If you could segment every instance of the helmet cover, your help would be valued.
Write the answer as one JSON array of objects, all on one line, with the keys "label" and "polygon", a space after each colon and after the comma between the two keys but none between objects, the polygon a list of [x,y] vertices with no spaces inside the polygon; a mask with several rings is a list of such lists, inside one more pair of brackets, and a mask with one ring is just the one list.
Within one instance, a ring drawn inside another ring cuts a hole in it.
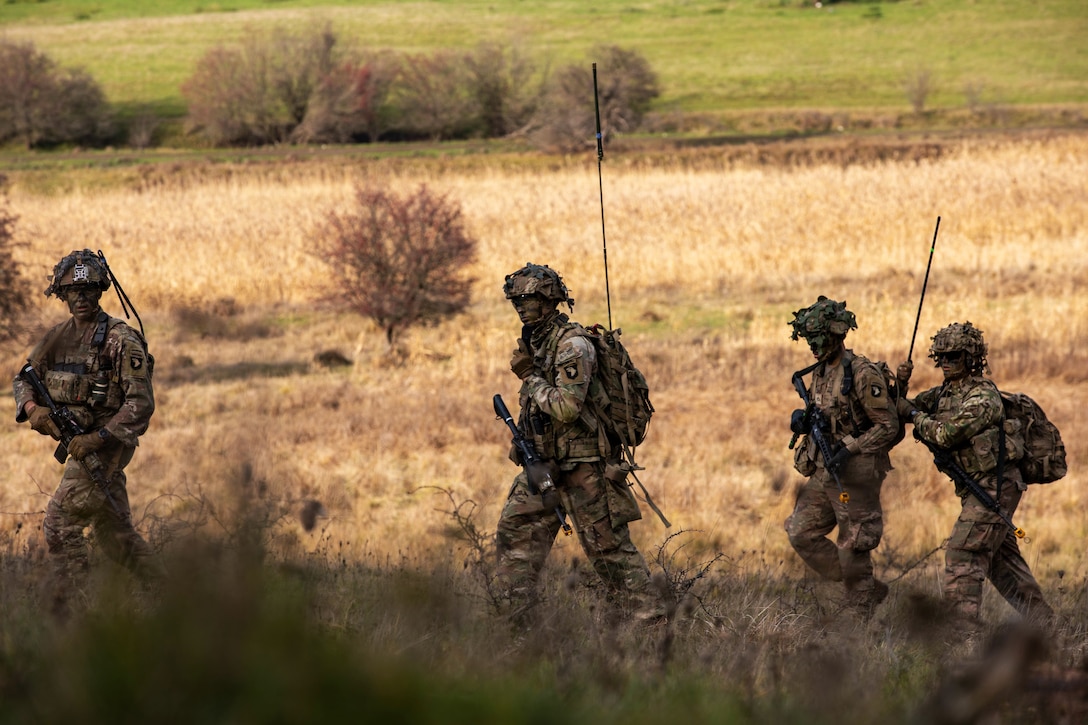
[{"label": "helmet cover", "polygon": [[987,364],[988,347],[985,342],[982,331],[968,321],[964,323],[953,323],[941,329],[933,337],[929,357],[939,365],[939,357],[942,353],[959,352],[965,352],[972,360],[967,367],[974,372],[985,369]]},{"label": "helmet cover", "polygon": [[527,263],[524,267],[506,276],[503,289],[506,298],[510,299],[525,295],[537,295],[551,302],[557,303],[565,303],[573,309],[574,301],[558,273],[547,266]]},{"label": "helmet cover", "polygon": [[792,326],[791,340],[806,339],[811,345],[822,346],[827,344],[833,336],[845,337],[849,330],[857,328],[855,315],[846,309],[846,301],[838,302],[821,295],[814,304],[793,313],[794,319],[788,323]]},{"label": "helmet cover", "polygon": [[87,249],[79,251],[73,251],[57,263],[50,278],[50,286],[44,291],[45,296],[55,295],[59,297],[61,288],[79,285],[88,285],[97,287],[101,291],[105,291],[110,287],[111,281],[105,265],[98,255]]}]

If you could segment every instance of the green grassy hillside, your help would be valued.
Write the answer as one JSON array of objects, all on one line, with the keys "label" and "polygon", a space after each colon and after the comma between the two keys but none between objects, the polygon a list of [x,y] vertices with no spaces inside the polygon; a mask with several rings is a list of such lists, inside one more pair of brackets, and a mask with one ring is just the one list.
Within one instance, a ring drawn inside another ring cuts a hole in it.
[{"label": "green grassy hillside", "polygon": [[741,109],[811,109],[908,108],[903,82],[928,71],[933,87],[927,107],[950,108],[981,104],[1088,104],[1088,6],[1081,0],[987,0],[918,0],[910,2],[837,3],[820,8],[799,0],[598,0],[592,3],[558,0],[528,3],[520,0],[322,3],[306,0],[167,1],[150,3],[115,0],[56,0],[17,2],[0,3],[0,32],[9,39],[30,39],[64,65],[84,67],[102,83],[111,101],[121,109],[150,106],[164,115],[182,115],[184,107],[179,88],[205,50],[219,43],[231,43],[260,27],[329,23],[344,41],[363,47],[421,53],[443,48],[469,48],[484,40],[517,44],[544,63],[589,62],[589,48],[600,42],[639,49],[659,73],[663,92],[655,107],[658,112],[709,113]]}]

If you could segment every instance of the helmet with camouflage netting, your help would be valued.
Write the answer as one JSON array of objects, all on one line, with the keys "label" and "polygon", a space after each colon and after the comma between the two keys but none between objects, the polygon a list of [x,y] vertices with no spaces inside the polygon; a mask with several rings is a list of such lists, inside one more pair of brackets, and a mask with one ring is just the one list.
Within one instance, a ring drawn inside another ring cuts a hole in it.
[{"label": "helmet with camouflage netting", "polygon": [[574,300],[558,274],[548,266],[527,263],[524,267],[506,276],[503,289],[506,298],[511,299],[525,295],[537,295],[556,304],[565,303],[572,309],[574,304]]},{"label": "helmet with camouflage netting", "polygon": [[817,338],[833,336],[845,337],[849,330],[857,328],[855,315],[846,309],[846,301],[838,302],[821,295],[815,303],[808,307],[794,312],[794,319],[788,323],[793,329],[791,336],[792,341],[803,337],[811,343]]},{"label": "helmet with camouflage netting", "polygon": [[105,265],[100,257],[88,249],[73,251],[57,263],[50,278],[50,286],[44,291],[45,296],[55,295],[60,296],[63,288],[71,286],[88,285],[96,287],[101,291],[105,291],[110,287],[111,281]]},{"label": "helmet with camouflage netting", "polygon": [[968,321],[964,323],[953,323],[941,329],[933,337],[929,356],[939,365],[939,358],[942,353],[963,352],[969,356],[968,367],[972,372],[978,372],[987,368],[988,347],[985,342],[982,331]]}]

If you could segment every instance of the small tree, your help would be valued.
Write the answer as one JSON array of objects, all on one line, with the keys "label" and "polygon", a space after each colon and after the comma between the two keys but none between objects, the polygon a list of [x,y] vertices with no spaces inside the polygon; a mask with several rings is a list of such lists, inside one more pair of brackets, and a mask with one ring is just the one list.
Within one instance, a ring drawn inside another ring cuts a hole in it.
[{"label": "small tree", "polygon": [[405,132],[412,135],[424,136],[434,141],[464,136],[473,124],[473,104],[469,93],[468,68],[463,55],[440,50],[432,55],[415,55],[405,59],[397,88],[397,105],[401,113]]},{"label": "small tree", "polygon": [[390,125],[392,108],[387,101],[393,84],[399,72],[399,66],[394,56],[385,53],[374,56],[363,64],[349,59],[326,73],[315,89],[304,120],[292,133],[292,140],[305,143],[316,142],[347,142],[359,136],[365,136],[369,142],[375,142]]},{"label": "small tree", "polygon": [[354,207],[344,212],[330,212],[319,239],[318,252],[331,265],[344,297],[351,308],[375,321],[384,332],[390,351],[394,348],[400,333],[414,325],[435,324],[464,310],[469,302],[472,279],[465,276],[464,268],[475,259],[476,241],[467,235],[462,224],[460,207],[443,196],[431,193],[425,185],[403,199],[378,189],[361,187],[356,190]]},{"label": "small tree", "polygon": [[109,108],[101,88],[88,73],[78,69],[60,69],[52,59],[37,50],[32,43],[20,43],[0,39],[0,141],[16,138],[28,148],[49,144],[73,142],[99,143],[108,139],[112,131]]},{"label": "small tree", "polygon": [[7,196],[7,178],[0,173],[0,341],[12,339],[20,330],[20,314],[28,307],[29,283],[23,276],[19,265],[12,254],[15,243],[15,226],[18,218],[9,211]]},{"label": "small tree", "polygon": [[202,130],[214,144],[262,144],[286,141],[342,140],[346,132],[332,125],[336,119],[329,109],[346,105],[341,96],[346,92],[354,92],[355,76],[339,48],[335,34],[327,27],[292,33],[279,28],[268,35],[253,35],[239,47],[216,46],[201,58],[194,73],[182,86],[182,92],[189,103],[189,126]]},{"label": "small tree", "polygon": [[934,88],[934,78],[932,72],[927,68],[923,67],[906,76],[903,82],[904,92],[915,114],[922,114],[925,108],[927,100]]},{"label": "small tree", "polygon": [[[598,68],[598,98],[603,136],[606,140],[615,133],[636,130],[652,102],[660,93],[656,75],[645,58],[637,51],[604,45],[595,47],[592,53]],[[557,72],[549,87],[548,100],[544,105],[537,139],[541,144],[573,151],[592,143],[595,136],[595,115],[593,91],[592,65],[589,61],[576,65],[568,65]]]},{"label": "small tree", "polygon": [[515,49],[492,43],[483,43],[466,57],[469,90],[480,133],[486,137],[501,137],[527,129],[540,105],[544,94],[546,78],[534,83],[535,66]]}]

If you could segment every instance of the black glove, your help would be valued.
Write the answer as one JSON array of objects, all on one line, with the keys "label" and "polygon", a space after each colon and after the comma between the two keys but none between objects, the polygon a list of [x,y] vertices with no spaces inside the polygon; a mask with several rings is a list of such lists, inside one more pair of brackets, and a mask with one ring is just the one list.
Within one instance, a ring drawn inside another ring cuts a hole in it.
[{"label": "black glove", "polygon": [[543,507],[547,510],[552,510],[560,506],[561,503],[559,495],[556,489],[553,487],[541,493]]},{"label": "black glove", "polygon": [[847,447],[843,446],[838,449],[838,451],[833,454],[831,460],[827,462],[827,469],[832,472],[838,472],[845,464],[852,454]]},{"label": "black glove", "polygon": [[798,409],[792,412],[790,422],[790,431],[799,435],[806,434],[808,431],[807,422],[804,409]]}]

